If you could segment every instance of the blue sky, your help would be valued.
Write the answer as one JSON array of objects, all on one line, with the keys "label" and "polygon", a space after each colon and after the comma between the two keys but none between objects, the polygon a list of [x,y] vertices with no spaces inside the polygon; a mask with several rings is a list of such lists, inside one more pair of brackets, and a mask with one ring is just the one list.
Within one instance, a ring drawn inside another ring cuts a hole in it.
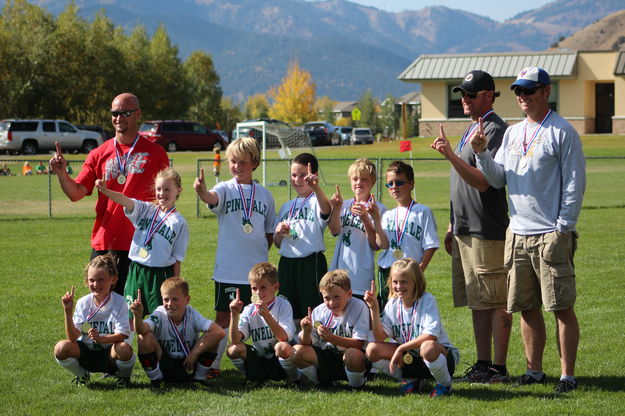
[{"label": "blue sky", "polygon": [[473,0],[469,2],[465,0],[363,0],[348,0],[353,2],[368,6],[372,6],[383,10],[395,12],[406,10],[418,10],[425,7],[439,5],[454,9],[458,9],[468,11],[482,16],[486,16],[498,21],[503,21],[521,12],[537,8],[551,2],[548,0],[526,0],[521,2],[484,0]]}]

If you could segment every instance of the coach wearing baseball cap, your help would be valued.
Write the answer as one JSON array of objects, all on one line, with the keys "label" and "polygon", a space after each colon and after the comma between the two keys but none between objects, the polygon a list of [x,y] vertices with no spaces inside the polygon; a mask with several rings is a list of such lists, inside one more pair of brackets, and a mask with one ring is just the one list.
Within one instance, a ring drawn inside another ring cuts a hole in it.
[{"label": "coach wearing baseball cap", "polygon": [[470,144],[471,137],[481,131],[488,139],[487,152],[493,157],[500,148],[507,125],[493,110],[493,104],[499,92],[495,91],[494,81],[490,74],[479,69],[468,72],[461,84],[453,88],[453,92],[460,92],[464,114],[470,117],[472,122],[466,129],[460,141],[453,151],[441,124],[439,136],[431,146],[437,150],[451,162],[450,183],[450,200],[451,216],[444,242],[446,250],[452,257],[452,294],[455,308],[466,306],[471,310],[477,357],[476,361],[465,374],[463,381],[475,383],[510,383],[510,377],[506,367],[507,353],[512,321],[512,316],[506,312],[507,292],[507,272],[503,265],[504,244],[507,226],[509,222],[505,187],[493,188],[476,167],[475,154]]},{"label": "coach wearing baseball cap", "polygon": [[581,208],[586,181],[584,156],[579,135],[571,125],[550,108],[548,99],[551,91],[550,77],[543,68],[529,67],[521,70],[511,88],[517,98],[517,103],[526,116],[525,120],[507,129],[500,150],[494,157],[485,151],[488,141],[484,135],[475,135],[471,143],[476,154],[477,165],[493,188],[508,185],[508,199],[511,217],[506,239],[505,266],[509,268],[507,311],[521,313],[521,330],[527,361],[527,372],[517,380],[518,386],[545,382],[542,359],[546,340],[545,324],[541,307],[555,315],[561,368],[561,376],[555,390],[559,394],[573,391],[577,386],[574,371],[579,339],[579,327],[574,308],[576,292],[573,258],[577,242],[576,226]]}]

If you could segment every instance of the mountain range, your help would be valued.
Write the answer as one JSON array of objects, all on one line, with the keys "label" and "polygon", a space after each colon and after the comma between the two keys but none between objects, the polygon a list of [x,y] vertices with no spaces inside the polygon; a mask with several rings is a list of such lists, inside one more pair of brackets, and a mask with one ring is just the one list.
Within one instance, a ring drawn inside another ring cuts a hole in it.
[{"label": "mountain range", "polygon": [[[521,13],[501,23],[475,13],[439,6],[429,7],[414,11],[388,12],[342,0],[317,1],[291,0],[74,0],[82,17],[90,18],[103,8],[114,23],[129,30],[137,24],[143,24],[151,34],[161,22],[185,59],[193,50],[203,50],[211,55],[220,77],[224,94],[241,103],[250,95],[268,90],[279,83],[285,74],[290,61],[297,59],[302,67],[310,72],[317,87],[317,96],[328,96],[335,100],[356,100],[368,89],[380,99],[389,93],[399,96],[415,89],[415,85],[408,85],[397,80],[399,73],[421,54],[458,53],[545,50],[556,41],[573,33],[611,13],[625,8],[622,0],[557,0],[536,9]],[[60,13],[67,5],[67,0],[34,0],[33,2],[55,14]]]}]

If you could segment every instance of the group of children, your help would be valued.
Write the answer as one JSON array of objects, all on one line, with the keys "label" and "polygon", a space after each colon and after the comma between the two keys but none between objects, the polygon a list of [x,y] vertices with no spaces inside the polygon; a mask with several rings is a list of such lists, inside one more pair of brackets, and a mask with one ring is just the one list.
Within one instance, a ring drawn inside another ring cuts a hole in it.
[{"label": "group of children", "polygon": [[[253,172],[260,163],[260,152],[255,138],[241,138],[233,142],[225,151],[233,178],[207,190],[203,169],[193,185],[198,197],[218,216],[219,230],[214,274],[216,322],[211,322],[190,306],[188,284],[179,276],[189,237],[187,223],[174,207],[182,188],[178,174],[170,169],[160,172],[155,179],[156,202],[152,204],[134,200],[108,189],[102,180],[95,183],[100,192],[121,205],[136,228],[129,254],[131,263],[123,297],[111,292],[116,280],[116,271],[102,265],[114,261],[109,255],[97,257],[86,267],[87,283],[92,293],[78,300],[73,317],[73,288],[63,296],[67,339],[59,342],[55,349],[56,360],[74,374],[78,383],[85,383],[91,371],[116,374],[120,385],[127,385],[134,360],[129,316],[137,335],[139,361],[155,387],[166,381],[205,380],[219,376],[221,357],[225,353],[248,380],[284,379],[297,382],[302,377],[325,386],[336,380],[347,380],[352,389],[361,389],[371,371],[385,373],[401,381],[401,390],[407,393],[423,390],[426,379],[435,379],[434,398],[451,392],[451,378],[459,355],[447,337],[433,296],[426,292],[423,273],[439,244],[432,210],[413,200],[414,171],[401,160],[389,164],[385,185],[398,206],[389,211],[370,194],[377,178],[375,165],[366,159],[357,159],[347,171],[354,197],[344,202],[339,187],[329,199],[319,185],[317,159],[307,152],[296,156],[291,165],[291,184],[298,197],[284,204],[276,216],[273,195],[253,180]],[[323,233],[326,227],[338,238],[328,273]],[[272,242],[279,248],[281,256],[278,269],[266,261]],[[374,255],[379,249],[377,284]]]}]

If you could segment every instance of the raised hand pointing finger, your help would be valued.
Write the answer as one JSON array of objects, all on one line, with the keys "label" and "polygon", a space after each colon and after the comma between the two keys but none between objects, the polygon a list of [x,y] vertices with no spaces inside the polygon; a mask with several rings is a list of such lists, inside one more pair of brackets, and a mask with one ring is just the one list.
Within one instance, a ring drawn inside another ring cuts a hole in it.
[{"label": "raised hand pointing finger", "polygon": [[240,290],[238,287],[236,290],[236,295],[235,299],[238,303],[240,300]]},{"label": "raised hand pointing finger", "polygon": [[61,147],[59,142],[55,142],[55,146],[57,155],[60,156],[62,155]]},{"label": "raised hand pointing finger", "polygon": [[445,131],[444,133],[444,128],[442,124],[439,124],[439,138],[447,139],[446,136]]}]

